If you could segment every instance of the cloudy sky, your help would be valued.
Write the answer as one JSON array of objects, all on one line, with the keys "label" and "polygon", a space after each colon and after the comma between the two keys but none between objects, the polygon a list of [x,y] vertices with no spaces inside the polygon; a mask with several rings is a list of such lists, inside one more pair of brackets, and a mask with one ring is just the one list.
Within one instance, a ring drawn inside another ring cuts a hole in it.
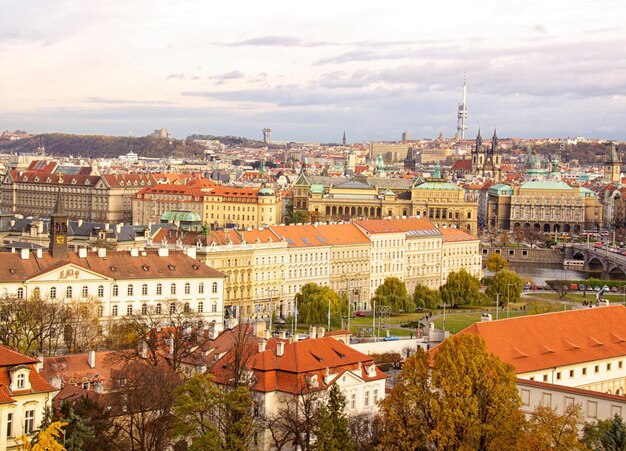
[{"label": "cloudy sky", "polygon": [[67,132],[141,136],[164,126],[177,138],[196,133],[261,137],[261,128],[270,127],[276,140],[339,141],[344,129],[349,141],[398,139],[405,129],[415,137],[453,136],[456,126],[456,109],[461,97],[464,71],[468,78],[469,136],[474,136],[479,125],[487,135],[497,126],[499,136],[540,137],[584,136],[626,140],[626,4],[621,0],[494,0],[415,2],[349,0],[304,2],[275,0],[259,1],[60,0],[0,1],[0,129],[24,128],[32,132]]}]

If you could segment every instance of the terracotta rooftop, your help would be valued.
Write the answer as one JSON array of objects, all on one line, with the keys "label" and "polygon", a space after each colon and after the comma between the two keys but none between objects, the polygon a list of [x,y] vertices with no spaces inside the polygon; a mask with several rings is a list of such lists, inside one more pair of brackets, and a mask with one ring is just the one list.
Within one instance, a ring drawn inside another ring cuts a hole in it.
[{"label": "terracotta rooftop", "polygon": [[432,222],[424,218],[409,217],[405,218],[378,219],[372,220],[360,220],[353,222],[367,232],[375,234],[382,233],[396,233],[416,231],[438,231],[437,227]]},{"label": "terracotta rooftop", "polygon": [[476,241],[479,239],[471,235],[458,228],[440,228],[439,231],[443,234],[443,243],[451,242],[472,241]]},{"label": "terracotta rooftop", "polygon": [[326,243],[333,245],[358,244],[365,243],[369,243],[369,240],[365,234],[357,227],[353,224],[350,223],[346,224],[322,224],[315,226],[322,236],[326,238]]},{"label": "terracotta rooftop", "polygon": [[459,334],[470,333],[483,337],[490,352],[496,355],[505,362],[514,366],[516,373],[523,373],[562,366],[578,364],[595,360],[626,356],[626,307],[619,305],[526,316],[495,321],[479,322],[459,332]]},{"label": "terracotta rooftop", "polygon": [[[0,345],[0,404],[11,403],[15,402],[14,398],[18,396],[39,393],[55,392],[57,389],[45,381],[37,371],[36,365],[39,361],[30,357],[13,350],[3,345]],[[10,388],[11,383],[10,376],[10,372],[13,368],[22,366],[30,369],[28,378],[31,388],[14,392]]]}]

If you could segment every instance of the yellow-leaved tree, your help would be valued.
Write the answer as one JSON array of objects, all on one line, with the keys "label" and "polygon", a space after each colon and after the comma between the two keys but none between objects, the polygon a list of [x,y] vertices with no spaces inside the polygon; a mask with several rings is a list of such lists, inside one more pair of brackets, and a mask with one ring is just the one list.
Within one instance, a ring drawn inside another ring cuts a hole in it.
[{"label": "yellow-leaved tree", "polygon": [[471,333],[455,336],[443,342],[437,349],[431,361],[425,351],[419,351],[407,360],[400,375],[400,380],[381,404],[382,422],[385,428],[379,449],[408,450],[432,449],[479,450],[516,449],[521,436],[524,421],[513,368],[488,352],[483,339]]},{"label": "yellow-leaved tree", "polygon": [[40,431],[34,444],[33,444],[25,434],[18,438],[18,441],[22,442],[18,447],[18,451],[66,451],[66,448],[56,439],[60,439],[64,434],[63,428],[68,424],[65,422],[58,421],[50,424],[47,428]]}]

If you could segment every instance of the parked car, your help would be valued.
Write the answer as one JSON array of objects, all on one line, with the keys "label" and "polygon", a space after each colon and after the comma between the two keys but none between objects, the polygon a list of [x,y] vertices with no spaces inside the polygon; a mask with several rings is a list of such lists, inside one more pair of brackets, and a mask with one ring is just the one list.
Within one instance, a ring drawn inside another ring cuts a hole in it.
[{"label": "parked car", "polygon": [[584,291],[586,289],[585,284],[578,284],[578,288],[580,291]]},{"label": "parked car", "polygon": [[399,337],[395,335],[390,335],[392,336],[387,336],[382,339],[385,341],[398,341],[400,339]]},{"label": "parked car", "polygon": [[367,316],[365,312],[361,311],[357,311],[355,314],[356,317],[365,317]]},{"label": "parked car", "polygon": [[610,291],[613,293],[619,292],[618,291],[617,287],[614,286],[610,288]]},{"label": "parked car", "polygon": [[594,288],[593,286],[593,290],[597,292],[600,291],[601,288],[599,286],[595,286]]}]

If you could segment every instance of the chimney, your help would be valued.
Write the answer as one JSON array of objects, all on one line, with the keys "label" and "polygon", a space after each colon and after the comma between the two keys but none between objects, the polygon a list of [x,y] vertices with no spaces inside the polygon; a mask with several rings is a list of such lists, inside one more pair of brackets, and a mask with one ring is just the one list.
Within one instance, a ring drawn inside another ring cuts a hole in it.
[{"label": "chimney", "polygon": [[323,338],[325,335],[325,328],[323,327],[318,327],[317,330],[317,338]]},{"label": "chimney", "polygon": [[29,249],[25,248],[24,248],[20,250],[21,259],[26,260],[28,260],[29,259],[30,251]]},{"label": "chimney", "polygon": [[158,256],[161,257],[168,257],[169,255],[169,249],[165,247],[160,247],[158,250]]},{"label": "chimney", "polygon": [[87,358],[89,367],[92,369],[94,369],[96,365],[96,354],[95,350],[90,350],[89,349]]},{"label": "chimney", "polygon": [[121,230],[123,223],[119,223],[115,225],[115,228],[116,234],[120,234],[121,232]]},{"label": "chimney", "polygon": [[281,341],[277,341],[276,346],[276,355],[279,357],[284,355],[285,343],[286,342]]},{"label": "chimney", "polygon": [[148,356],[148,347],[146,342],[142,340],[139,345],[139,354],[141,358],[146,359]]},{"label": "chimney", "polygon": [[196,248],[192,246],[191,246],[187,248],[186,251],[187,256],[193,259],[196,259]]},{"label": "chimney", "polygon": [[86,258],[87,256],[87,248],[79,248],[78,250],[78,254],[79,258]]},{"label": "chimney", "polygon": [[94,383],[94,391],[97,393],[103,393],[103,385],[102,381],[97,381],[95,382]]},{"label": "chimney", "polygon": [[281,329],[279,332],[279,338],[284,340],[285,339],[287,338],[287,330],[285,329]]},{"label": "chimney", "polygon": [[255,337],[262,338],[266,335],[265,334],[266,325],[264,321],[256,321],[254,324],[253,329],[253,333]]},{"label": "chimney", "polygon": [[104,226],[104,230],[107,231],[109,230],[110,226],[110,224],[109,223],[105,223]]},{"label": "chimney", "polygon": [[78,219],[77,224],[78,227],[81,227],[83,224],[83,219]]},{"label": "chimney", "polygon": [[267,342],[265,339],[260,339],[258,343],[258,352],[260,353],[265,351]]},{"label": "chimney", "polygon": [[131,248],[130,251],[130,256],[133,257],[138,257],[139,255],[139,249],[135,248]]},{"label": "chimney", "polygon": [[106,248],[98,248],[97,253],[98,257],[102,258],[106,258]]},{"label": "chimney", "polygon": [[38,258],[42,258],[43,256],[43,250],[41,249],[37,249],[36,252],[36,257]]},{"label": "chimney", "polygon": [[40,353],[37,357],[39,361],[36,367],[38,372],[41,372],[42,368],[43,370],[44,360],[44,355]]},{"label": "chimney", "polygon": [[309,333],[309,337],[310,339],[314,339],[317,338],[317,328],[314,326],[310,326]]}]

